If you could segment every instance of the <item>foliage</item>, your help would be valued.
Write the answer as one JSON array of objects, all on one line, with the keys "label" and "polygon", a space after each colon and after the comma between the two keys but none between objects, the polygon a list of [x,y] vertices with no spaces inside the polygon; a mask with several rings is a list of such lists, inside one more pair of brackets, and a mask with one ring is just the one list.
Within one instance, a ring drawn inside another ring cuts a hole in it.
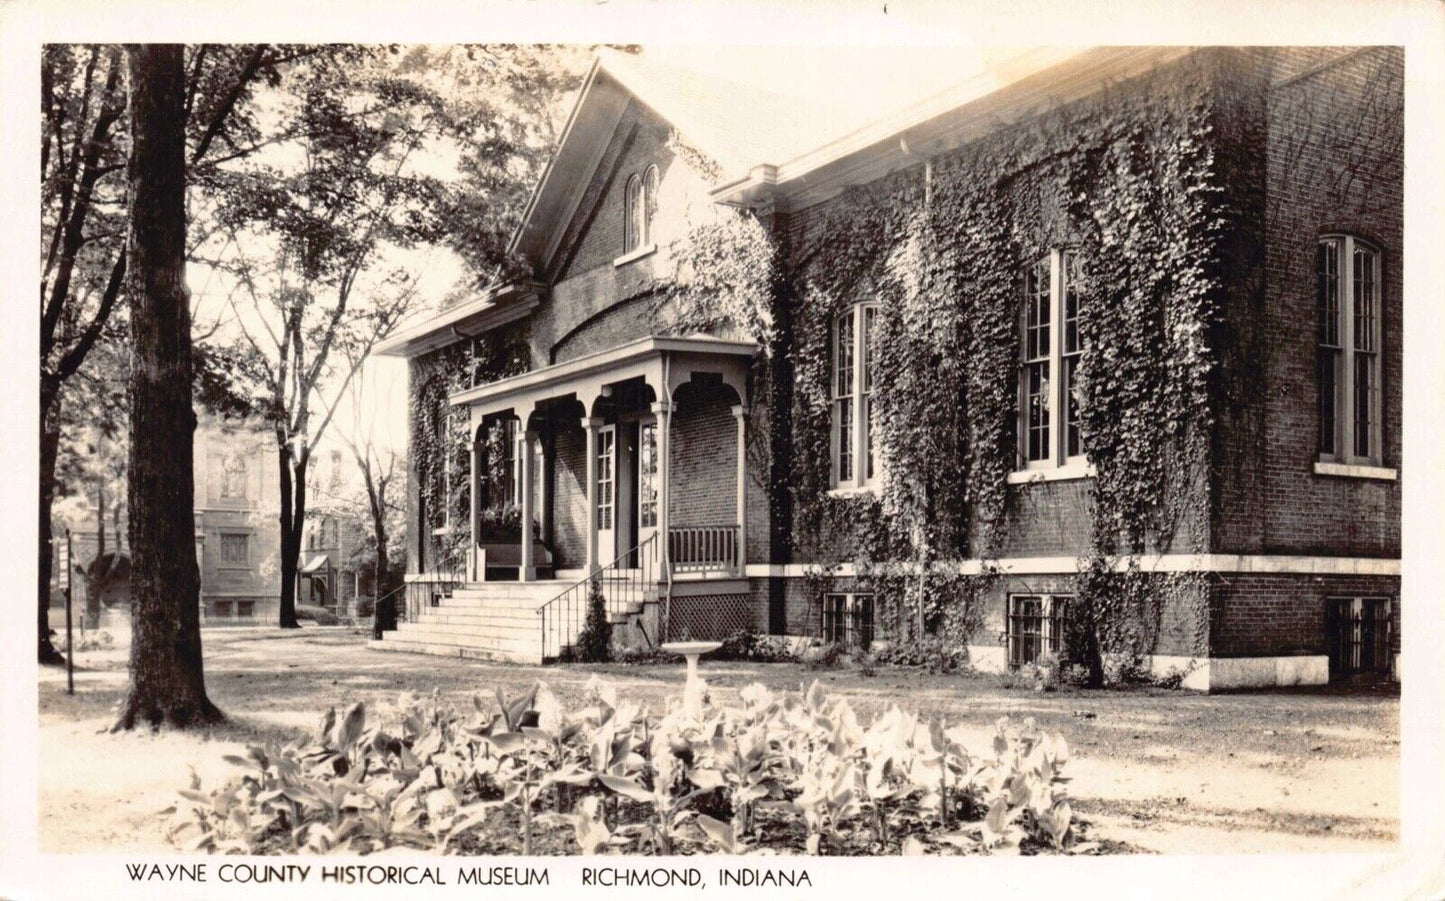
[{"label": "foliage", "polygon": [[605,596],[600,578],[594,575],[589,588],[586,612],[582,629],[577,642],[577,653],[582,663],[594,663],[609,662],[612,658],[611,644],[612,634],[612,626],[608,618]]},{"label": "foliage", "polygon": [[[1099,674],[1101,653],[1144,647],[1152,637],[1162,599],[1112,571],[1119,560],[1148,549],[1201,548],[1208,519],[1209,433],[1219,408],[1219,349],[1230,222],[1240,214],[1225,187],[1232,159],[1251,137],[1240,116],[1260,87],[1234,75],[1236,60],[1227,52],[1207,51],[1019,123],[915,167],[850,190],[788,222],[786,278],[749,234],[734,235],[738,253],[755,271],[751,289],[773,329],[764,353],[786,357],[791,386],[787,410],[790,470],[786,497],[795,554],[820,561],[903,562],[919,573],[955,573],[965,560],[992,559],[1007,549],[1009,527],[1032,486],[1010,487],[1007,476],[1017,465],[1017,351],[1022,271],[1054,248],[1068,247],[1077,257],[1082,355],[1077,376],[1082,438],[1097,474],[1091,482],[1089,551],[1081,561],[1075,658]],[[833,329],[837,318],[865,300],[879,304],[873,335],[873,432],[882,485],[876,495],[830,495]],[[977,586],[930,587],[929,575],[884,581],[879,610],[903,642],[946,630],[945,641],[961,645],[978,620],[967,604]],[[676,292],[680,321],[710,322],[724,309],[744,324],[764,320],[764,313],[740,309],[731,292]],[[698,253],[708,259],[724,259],[719,228]],[[942,624],[942,612],[956,609],[955,625]],[[761,300],[763,272],[771,273],[766,301]]]},{"label": "foliage", "polygon": [[732,633],[723,640],[720,647],[710,655],[710,659],[719,660],[734,660],[756,662],[792,662],[797,660],[797,654],[792,651],[785,636],[760,634],[748,627]]},{"label": "foliage", "polygon": [[865,726],[844,699],[830,698],[819,683],[795,693],[775,693],[757,683],[743,689],[738,703],[688,711],[675,699],[660,717],[640,708],[594,678],[582,707],[568,711],[541,682],[521,698],[473,699],[472,710],[458,711],[438,699],[405,696],[378,718],[358,703],[341,716],[329,710],[315,736],[286,745],[267,744],[227,758],[241,773],[206,791],[194,776],[171,811],[170,837],[181,850],[239,854],[304,853],[368,854],[404,848],[457,854],[556,851],[591,853],[1017,853],[1021,850],[1087,853],[1065,789],[1066,744],[1029,721],[998,720],[990,748],[980,754],[966,749],[957,727],[892,708]]},{"label": "foliage", "polygon": [[322,607],[297,604],[296,609],[297,619],[314,621],[318,625],[328,626],[337,625],[340,621],[334,613]]},{"label": "foliage", "polygon": [[956,641],[935,636],[927,636],[914,640],[881,642],[874,645],[871,654],[874,663],[888,666],[922,668],[933,674],[954,672],[964,669],[968,664],[967,650]]}]

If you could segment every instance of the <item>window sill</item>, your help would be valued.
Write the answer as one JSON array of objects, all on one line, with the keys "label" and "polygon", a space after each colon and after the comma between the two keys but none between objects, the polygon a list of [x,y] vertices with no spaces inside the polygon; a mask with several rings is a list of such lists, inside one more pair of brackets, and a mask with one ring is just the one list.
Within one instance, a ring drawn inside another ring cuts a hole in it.
[{"label": "window sill", "polygon": [[1009,473],[1007,480],[1008,484],[1028,484],[1041,482],[1064,481],[1091,478],[1097,474],[1093,464],[1072,462],[1061,466],[1045,469],[1026,469]]},{"label": "window sill", "polygon": [[450,524],[439,528],[433,529],[431,535],[435,537],[439,537],[449,535],[453,532],[453,528]]},{"label": "window sill", "polygon": [[656,244],[648,244],[635,249],[613,260],[613,266],[616,268],[646,257],[656,252],[657,248]]},{"label": "window sill", "polygon": [[1398,472],[1396,468],[1371,465],[1346,464],[1334,462],[1318,461],[1314,463],[1313,471],[1317,475],[1385,481],[1398,481]]},{"label": "window sill", "polygon": [[832,488],[827,493],[828,497],[845,498],[867,496],[881,496],[881,487],[876,484],[866,484],[861,486],[845,486]]}]

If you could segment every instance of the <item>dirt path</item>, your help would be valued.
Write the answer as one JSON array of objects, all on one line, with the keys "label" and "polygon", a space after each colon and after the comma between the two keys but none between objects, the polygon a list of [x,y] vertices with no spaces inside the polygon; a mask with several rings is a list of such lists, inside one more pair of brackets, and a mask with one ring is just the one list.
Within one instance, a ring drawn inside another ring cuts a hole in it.
[{"label": "dirt path", "polygon": [[[1158,690],[1042,693],[1002,687],[989,677],[936,676],[887,669],[870,678],[850,670],[811,672],[798,665],[703,664],[712,691],[727,696],[754,680],[785,689],[818,678],[870,715],[892,703],[963,722],[975,747],[986,745],[998,715],[1031,716],[1069,741],[1075,806],[1101,836],[1163,853],[1387,851],[1398,841],[1399,697],[1389,692],[1294,691],[1206,696]],[[167,851],[159,815],[194,768],[208,784],[227,775],[221,755],[267,737],[286,738],[311,728],[326,708],[355,702],[384,703],[401,691],[430,692],[434,687],[459,701],[500,688],[511,694],[542,678],[566,700],[578,696],[593,670],[569,667],[521,667],[369,651],[356,633],[312,628],[301,632],[207,632],[207,678],[212,697],[230,716],[230,722],[204,735],[104,734],[125,685],[125,651],[113,650],[78,655],[76,697],[64,695],[64,672],[46,671],[40,684],[41,848],[47,851]],[[681,666],[601,667],[629,696],[659,708],[681,685]]]}]

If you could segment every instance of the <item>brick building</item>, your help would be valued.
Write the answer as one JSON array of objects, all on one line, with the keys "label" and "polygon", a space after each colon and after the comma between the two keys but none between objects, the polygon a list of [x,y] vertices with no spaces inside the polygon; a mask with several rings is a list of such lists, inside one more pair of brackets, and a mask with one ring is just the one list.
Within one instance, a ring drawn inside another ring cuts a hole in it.
[{"label": "brick building", "polygon": [[[1395,48],[1101,48],[1024,54],[1000,71],[842,136],[831,116],[794,100],[609,53],[594,64],[513,241],[532,279],[499,287],[392,338],[378,351],[411,359],[412,443],[408,538],[409,619],[379,647],[524,660],[558,657],[574,639],[588,574],[599,572],[624,641],[719,637],[738,628],[850,642],[918,640],[955,605],[969,605],[966,632],[947,632],[981,669],[1021,665],[1058,651],[1065,619],[1084,601],[1086,558],[1146,589],[1143,664],[1201,689],[1315,682],[1396,667],[1399,642],[1403,52]],[[916,459],[876,430],[916,409],[894,392],[930,390],[875,355],[981,316],[988,303],[1005,303],[1004,328],[972,340],[969,360],[936,360],[939,383],[959,386],[954,417],[918,442],[961,460],[923,460],[929,484],[889,460]],[[1114,546],[1129,524],[1117,495],[1127,450],[1080,398],[1104,397],[1110,368],[1152,387],[1140,410],[1181,409],[1179,425],[1140,422],[1137,434],[1166,436],[1178,459],[1150,457],[1167,492],[1148,504],[1172,513]],[[677,284],[751,278],[681,247],[738,221],[741,212],[771,247],[759,325],[725,303],[701,319]],[[991,227],[1008,262],[976,256],[952,272],[965,289],[908,287],[897,260],[951,255]],[[966,601],[938,588],[914,615],[878,588],[888,572],[902,578],[935,572],[970,580]],[[1136,313],[1161,340],[1141,347],[1101,325],[1157,282],[1166,286]],[[946,547],[920,549],[935,523],[898,508],[913,496],[959,522]],[[874,234],[861,254],[838,234]],[[984,405],[1004,383],[1007,410]]]}]

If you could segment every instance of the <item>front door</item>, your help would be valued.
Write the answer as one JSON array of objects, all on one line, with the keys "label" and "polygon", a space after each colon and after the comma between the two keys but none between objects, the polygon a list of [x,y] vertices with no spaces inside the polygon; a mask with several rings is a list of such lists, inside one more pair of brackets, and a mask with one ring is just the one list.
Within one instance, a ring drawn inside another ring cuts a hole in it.
[{"label": "front door", "polygon": [[613,424],[599,428],[597,447],[597,484],[598,564],[605,567],[617,557],[616,526],[617,499],[616,428]]},{"label": "front door", "polygon": [[[651,422],[641,422],[638,428],[637,457],[637,501],[636,520],[638,524],[637,544],[640,548],[656,534],[658,521],[658,478],[657,437],[656,424]],[[659,559],[659,549],[653,546],[635,566],[645,566]]]}]

